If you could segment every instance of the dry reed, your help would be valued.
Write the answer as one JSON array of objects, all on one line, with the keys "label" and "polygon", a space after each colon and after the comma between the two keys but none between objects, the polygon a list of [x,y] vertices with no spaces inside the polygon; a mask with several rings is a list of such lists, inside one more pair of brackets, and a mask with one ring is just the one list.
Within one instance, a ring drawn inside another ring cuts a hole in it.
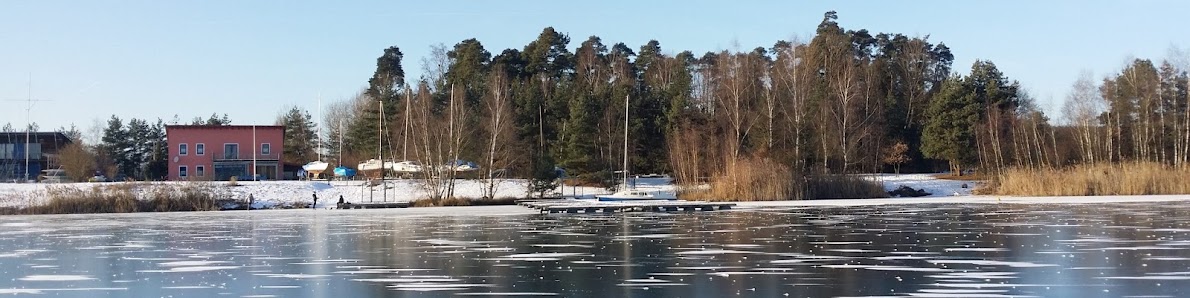
[{"label": "dry reed", "polygon": [[516,204],[516,198],[506,197],[491,199],[483,199],[456,197],[450,198],[425,198],[412,201],[409,207],[430,207],[453,206],[481,206],[504,205],[512,205]]},{"label": "dry reed", "polygon": [[763,201],[786,200],[794,196],[793,174],[787,167],[767,159],[754,157],[727,163],[722,174],[714,177],[709,183],[709,188],[684,187],[684,189],[692,189],[678,194],[684,199],[716,201]]},{"label": "dry reed", "polygon": [[30,204],[22,208],[7,208],[0,213],[11,214],[54,214],[99,213],[158,212],[181,211],[206,211],[221,210],[226,205],[235,202],[210,184],[188,183],[179,185],[126,182],[98,185],[87,188],[64,186],[50,186],[45,189],[46,202],[39,204]]},{"label": "dry reed", "polygon": [[987,192],[991,194],[1027,196],[1076,196],[1190,194],[1190,168],[1177,168],[1156,163],[1118,163],[1116,164],[1082,165],[1060,169],[1010,169],[997,176],[988,186]]},{"label": "dry reed", "polygon": [[860,176],[852,175],[818,175],[807,178],[803,199],[855,199],[878,198],[888,197],[889,195],[882,185],[878,182]]},{"label": "dry reed", "polygon": [[726,164],[723,174],[715,176],[704,188],[692,183],[683,183],[680,187],[679,197],[684,199],[716,201],[759,201],[852,198],[880,198],[889,196],[880,183],[852,175],[802,175],[796,174],[786,166],[761,157],[753,157]]}]

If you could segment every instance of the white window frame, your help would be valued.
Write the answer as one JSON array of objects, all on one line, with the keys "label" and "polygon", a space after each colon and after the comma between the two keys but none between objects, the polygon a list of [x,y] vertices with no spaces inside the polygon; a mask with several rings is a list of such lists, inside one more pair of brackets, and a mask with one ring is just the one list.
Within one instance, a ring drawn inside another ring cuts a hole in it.
[{"label": "white window frame", "polygon": [[205,155],[205,143],[196,143],[195,146],[195,155],[196,155],[200,156]]},{"label": "white window frame", "polygon": [[179,171],[179,178],[187,178],[188,176],[188,167],[184,165],[178,167]]},{"label": "white window frame", "polygon": [[269,143],[261,143],[260,146],[260,155],[267,156],[271,154],[271,144]]},{"label": "white window frame", "polygon": [[195,172],[197,177],[204,177],[205,175],[205,166],[201,165],[197,165],[196,167],[195,165]]},{"label": "white window frame", "polygon": [[183,156],[184,156],[188,155],[189,151],[188,144],[186,143],[179,143],[178,148],[178,155]]}]

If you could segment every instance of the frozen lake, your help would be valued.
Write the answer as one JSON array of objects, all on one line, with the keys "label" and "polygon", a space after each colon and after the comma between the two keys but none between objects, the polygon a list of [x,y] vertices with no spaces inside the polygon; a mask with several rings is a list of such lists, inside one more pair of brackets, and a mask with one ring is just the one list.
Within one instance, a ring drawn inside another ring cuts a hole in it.
[{"label": "frozen lake", "polygon": [[58,297],[442,297],[450,296],[771,297],[887,296],[964,297],[1092,297],[1105,296],[1186,297],[1190,292],[1190,205],[1164,203],[1119,203],[1078,205],[972,205],[938,204],[763,209],[678,214],[540,215],[515,206],[441,209],[430,215],[415,216],[416,210],[314,210],[0,217],[0,293]]}]

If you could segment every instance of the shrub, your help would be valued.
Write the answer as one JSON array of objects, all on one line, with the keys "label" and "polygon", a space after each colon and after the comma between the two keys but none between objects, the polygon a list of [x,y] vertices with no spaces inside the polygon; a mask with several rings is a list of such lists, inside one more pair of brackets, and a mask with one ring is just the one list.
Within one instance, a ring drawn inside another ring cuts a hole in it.
[{"label": "shrub", "polygon": [[804,199],[849,199],[882,198],[890,196],[880,183],[857,175],[816,175],[808,178],[805,189]]}]

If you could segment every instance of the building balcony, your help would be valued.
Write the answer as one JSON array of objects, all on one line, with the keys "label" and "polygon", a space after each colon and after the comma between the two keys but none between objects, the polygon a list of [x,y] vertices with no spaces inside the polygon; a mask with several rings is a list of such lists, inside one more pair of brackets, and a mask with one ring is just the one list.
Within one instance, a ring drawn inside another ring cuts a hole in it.
[{"label": "building balcony", "polygon": [[270,154],[258,154],[260,153],[254,155],[250,153],[244,154],[246,153],[233,154],[235,153],[216,154],[212,155],[212,161],[250,161],[255,160],[259,161],[276,160],[280,160],[280,152],[273,152]]}]

